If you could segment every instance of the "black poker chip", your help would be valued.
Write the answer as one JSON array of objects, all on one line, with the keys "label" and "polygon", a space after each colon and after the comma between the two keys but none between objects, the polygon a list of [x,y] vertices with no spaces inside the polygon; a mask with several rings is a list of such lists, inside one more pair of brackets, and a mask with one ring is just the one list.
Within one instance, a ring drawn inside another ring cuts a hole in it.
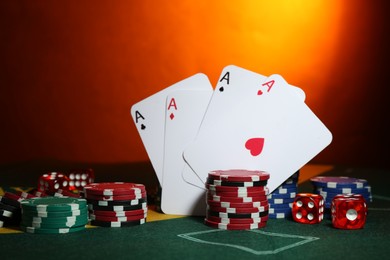
[{"label": "black poker chip", "polygon": [[146,221],[146,219],[141,219],[139,220],[122,222],[118,221],[115,222],[105,221],[92,220],[91,219],[90,224],[94,226],[107,227],[128,227],[141,225],[145,223]]},{"label": "black poker chip", "polygon": [[89,210],[100,211],[129,211],[142,209],[146,209],[147,208],[147,204],[146,202],[135,205],[119,205],[105,206],[101,206],[90,204],[89,203],[88,208]]}]

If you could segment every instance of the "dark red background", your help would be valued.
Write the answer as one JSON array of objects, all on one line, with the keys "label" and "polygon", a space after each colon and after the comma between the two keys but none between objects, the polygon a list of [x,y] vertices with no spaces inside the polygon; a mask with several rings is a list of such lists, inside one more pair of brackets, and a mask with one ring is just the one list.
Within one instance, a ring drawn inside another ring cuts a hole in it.
[{"label": "dark red background", "polygon": [[198,72],[206,73],[214,86],[224,65],[234,64],[267,75],[280,73],[290,84],[301,87],[306,93],[306,102],[333,133],[334,139],[331,145],[312,160],[316,163],[354,164],[387,167],[389,155],[388,96],[386,92],[389,87],[389,4],[386,0],[314,1],[226,1],[168,1],[158,6],[155,1],[0,1],[0,119],[0,162],[5,163],[47,158],[69,161],[90,162],[132,162],[149,160],[129,113],[132,104],[180,80]]}]

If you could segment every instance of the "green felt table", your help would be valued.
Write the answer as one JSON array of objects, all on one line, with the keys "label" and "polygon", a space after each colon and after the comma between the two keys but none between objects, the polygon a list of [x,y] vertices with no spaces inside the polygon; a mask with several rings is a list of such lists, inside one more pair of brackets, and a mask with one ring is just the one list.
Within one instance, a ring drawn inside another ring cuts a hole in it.
[{"label": "green felt table", "polygon": [[[93,259],[257,259],[261,258],[270,259],[388,259],[390,252],[390,191],[388,187],[390,180],[390,171],[382,169],[343,167],[335,167],[320,174],[334,176],[349,176],[367,179],[372,188],[373,202],[369,204],[369,208],[366,225],[363,229],[355,230],[342,230],[333,228],[328,214],[320,224],[310,225],[300,224],[288,219],[269,219],[265,228],[249,231],[228,231],[211,228],[203,224],[203,217],[183,217],[156,221],[150,221],[140,226],[125,228],[88,228],[84,231],[69,234],[57,235],[42,235],[22,233],[0,233],[0,259],[78,259],[82,258]],[[122,166],[117,168],[102,167],[111,172],[111,176],[99,176],[100,169],[98,164],[93,166],[97,169],[97,177],[117,180],[130,181],[137,180],[145,182],[151,187],[156,184],[151,167],[147,163],[143,165]],[[1,184],[14,185],[10,182],[20,171],[8,165],[0,169]],[[312,186],[307,179],[299,184],[299,192],[311,192]],[[29,177],[20,186],[28,187],[34,179]],[[132,169],[143,172],[143,176],[139,177],[133,176]],[[10,179],[4,177],[11,172],[15,176]]]}]

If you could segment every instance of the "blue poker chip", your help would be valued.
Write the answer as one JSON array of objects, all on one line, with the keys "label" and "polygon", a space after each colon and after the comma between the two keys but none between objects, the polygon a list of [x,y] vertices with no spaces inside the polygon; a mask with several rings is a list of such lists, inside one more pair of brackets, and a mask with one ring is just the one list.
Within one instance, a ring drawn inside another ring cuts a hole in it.
[{"label": "blue poker chip", "polygon": [[269,208],[275,208],[273,209],[280,208],[290,208],[291,210],[293,203],[292,201],[291,203],[279,204],[274,204],[270,205],[269,203]]},{"label": "blue poker chip", "polygon": [[288,204],[294,202],[294,198],[283,198],[285,199],[280,198],[276,198],[274,199],[268,199],[268,204],[269,202],[270,207],[274,205],[283,204]]},{"label": "blue poker chip", "polygon": [[269,208],[268,214],[272,214],[283,213],[287,214],[291,213],[292,209],[290,208]]},{"label": "blue poker chip", "polygon": [[291,193],[281,194],[276,194],[278,193],[274,194],[272,193],[268,195],[267,196],[268,199],[276,199],[280,198],[284,199],[291,198],[295,198],[296,196],[296,192],[289,192]]},{"label": "blue poker chip", "polygon": [[325,176],[317,176],[310,179],[310,180],[314,186],[318,187],[335,188],[362,188],[369,183],[364,179],[360,179],[349,177],[341,176],[337,177]]},{"label": "blue poker chip", "polygon": [[346,187],[342,188],[336,188],[320,187],[316,187],[315,190],[326,192],[343,194],[354,193],[360,194],[361,193],[366,193],[371,194],[371,187],[370,185],[366,185],[361,188],[350,188]]},{"label": "blue poker chip", "polygon": [[292,217],[292,215],[291,211],[287,213],[269,213],[268,216],[269,219],[287,219]]},{"label": "blue poker chip", "polygon": [[[331,203],[333,199],[336,195],[339,195],[337,194],[333,194],[335,195],[331,195],[323,196],[325,203]],[[363,197],[367,203],[370,202],[372,202],[372,196],[367,196],[363,195]]]},{"label": "blue poker chip", "polygon": [[363,196],[368,197],[372,196],[371,193],[367,192],[329,192],[316,189],[318,190],[314,190],[314,194],[315,193],[322,195],[324,197],[334,196],[340,194],[359,194]]},{"label": "blue poker chip", "polygon": [[285,187],[287,188],[281,187],[277,188],[269,194],[286,194],[294,192],[296,193],[297,191],[297,186],[295,187],[289,188]]}]

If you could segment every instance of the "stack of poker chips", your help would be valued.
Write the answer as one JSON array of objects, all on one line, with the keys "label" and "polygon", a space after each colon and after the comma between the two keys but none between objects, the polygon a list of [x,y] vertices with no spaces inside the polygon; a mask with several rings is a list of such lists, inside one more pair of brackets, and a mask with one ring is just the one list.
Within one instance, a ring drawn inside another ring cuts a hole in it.
[{"label": "stack of poker chips", "polygon": [[268,173],[261,171],[237,170],[213,171],[209,173],[206,184],[207,192],[206,198],[207,208],[206,217],[204,221],[206,225],[220,229],[235,230],[239,230],[256,229],[265,227],[268,219],[268,213],[269,207],[266,194],[267,194],[266,184],[270,176]]},{"label": "stack of poker chips", "polygon": [[147,213],[147,196],[145,186],[142,184],[119,182],[107,182],[105,183],[95,183],[87,184],[84,188],[84,195],[88,203],[90,222],[91,225],[105,227],[126,227],[140,225],[146,223]]},{"label": "stack of poker chips", "polygon": [[22,230],[29,233],[48,234],[59,234],[70,233],[84,230],[86,225],[88,222],[88,216],[87,203],[85,199],[72,198],[68,197],[35,197],[37,198],[26,199],[21,201],[22,217],[20,226]]},{"label": "stack of poker chips", "polygon": [[269,218],[276,219],[281,219],[290,218],[292,213],[291,211],[293,203],[297,193],[298,182],[299,176],[299,171],[297,171],[278,187],[267,196],[269,205]]},{"label": "stack of poker chips", "polygon": [[339,194],[359,194],[363,196],[367,203],[372,201],[371,186],[369,185],[367,180],[349,177],[337,176],[338,177],[324,176],[317,176],[310,179],[310,180],[314,187],[314,193],[322,195],[325,201],[325,208],[330,210],[332,201],[335,196]]},{"label": "stack of poker chips", "polygon": [[0,227],[7,226],[18,226],[20,222],[21,218],[21,214],[20,201],[24,200],[24,198],[16,194],[10,193],[11,192],[7,192],[3,195],[5,196],[0,196]]}]

